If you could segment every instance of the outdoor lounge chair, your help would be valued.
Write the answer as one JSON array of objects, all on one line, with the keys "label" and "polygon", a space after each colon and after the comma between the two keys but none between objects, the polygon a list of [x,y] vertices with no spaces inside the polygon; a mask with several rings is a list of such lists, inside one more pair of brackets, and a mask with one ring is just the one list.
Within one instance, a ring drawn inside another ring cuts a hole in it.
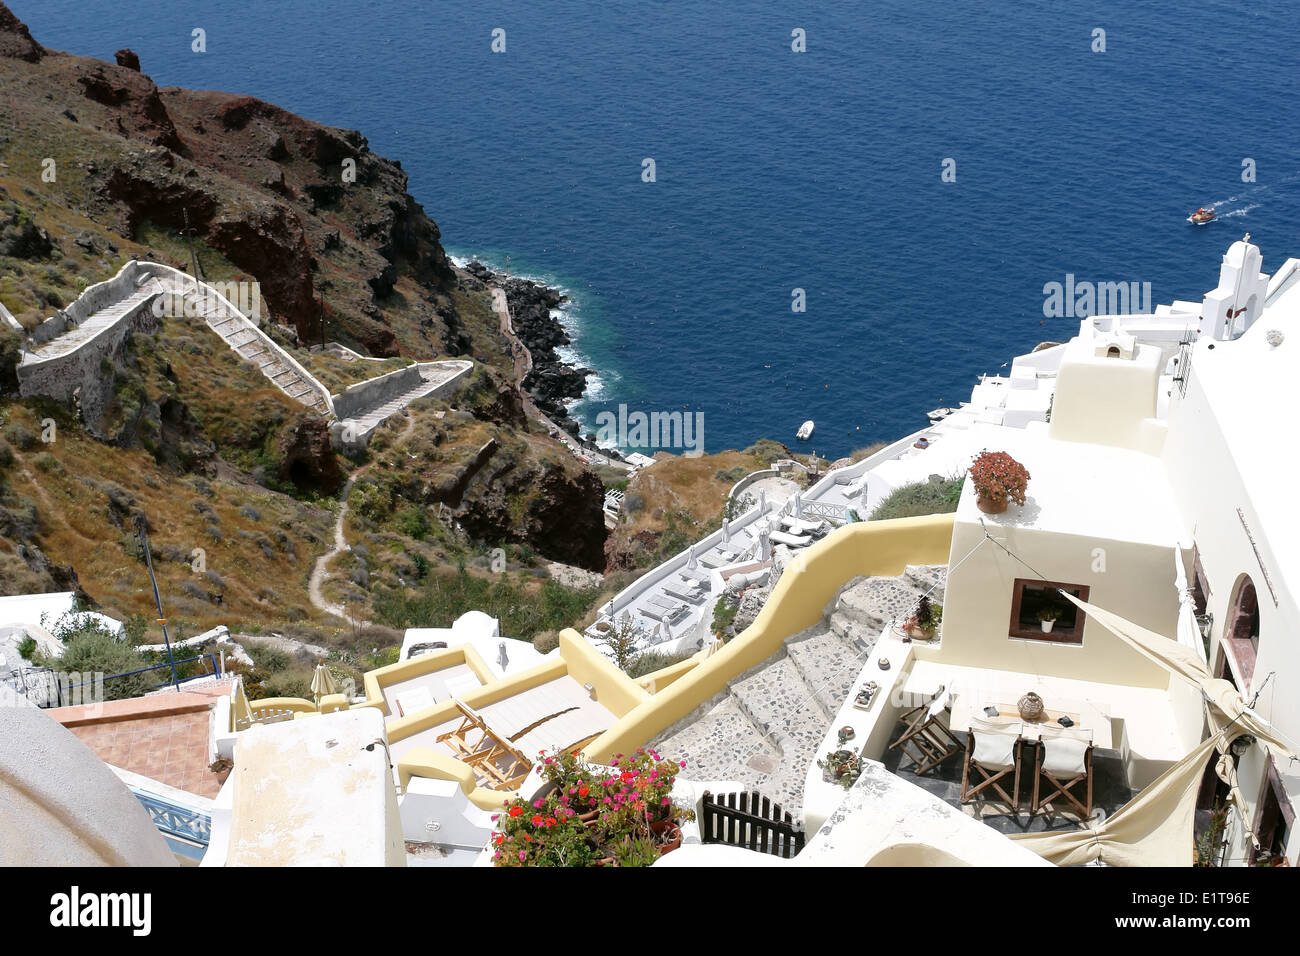
[{"label": "outdoor lounge chair", "polygon": [[436,741],[447,746],[456,758],[468,765],[474,771],[477,782],[488,788],[504,790],[515,789],[526,779],[532,768],[532,763],[514,744],[500,738],[491,731],[481,715],[459,700],[454,700],[456,706],[463,716],[461,722],[454,730],[437,736]]},{"label": "outdoor lounge chair", "polygon": [[[1022,737],[1020,722],[1010,724],[998,723],[971,717],[967,742],[960,800],[964,804],[991,787],[1017,813],[1019,808],[1020,761]],[[1014,780],[1011,794],[1007,793],[1000,781],[1014,771]],[[983,779],[972,786],[972,770]]]},{"label": "outdoor lounge chair", "polygon": [[914,773],[918,775],[929,771],[960,751],[962,746],[944,721],[944,715],[949,707],[950,695],[943,686],[926,702],[905,712],[900,719],[906,724],[906,730],[890,745],[890,749],[898,749],[915,764]]},{"label": "outdoor lounge chair", "polygon": [[[1091,732],[1043,725],[1039,730],[1031,811],[1035,815],[1044,806],[1054,806],[1053,801],[1060,798],[1084,820],[1091,814],[1093,803],[1093,776],[1092,767],[1093,745]],[[1045,796],[1040,797],[1040,784],[1044,780],[1053,789]]]},{"label": "outdoor lounge chair", "polygon": [[701,587],[691,588],[683,584],[681,585],[668,582],[662,588],[665,594],[692,603],[697,603],[703,598],[705,593]]}]

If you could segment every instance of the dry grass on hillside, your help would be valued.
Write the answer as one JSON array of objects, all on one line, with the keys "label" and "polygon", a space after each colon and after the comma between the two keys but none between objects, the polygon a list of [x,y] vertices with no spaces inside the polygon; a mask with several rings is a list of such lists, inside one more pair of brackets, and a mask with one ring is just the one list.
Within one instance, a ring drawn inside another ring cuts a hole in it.
[{"label": "dry grass on hillside", "polygon": [[[314,559],[330,536],[331,513],[261,487],[166,473],[144,450],[108,447],[69,426],[58,428],[55,441],[25,450],[14,448],[15,459],[4,474],[15,493],[35,503],[40,515],[36,543],[56,561],[73,563],[82,587],[112,615],[122,617],[139,614],[151,621],[157,616],[145,563],[132,530],[132,515],[138,508],[148,516],[155,569],[167,617],[189,634],[230,621],[265,624],[309,619],[316,615],[306,599],[306,581]],[[40,423],[33,411],[11,405],[6,414],[9,425],[17,423],[39,434]],[[201,548],[203,574],[194,568]]]}]

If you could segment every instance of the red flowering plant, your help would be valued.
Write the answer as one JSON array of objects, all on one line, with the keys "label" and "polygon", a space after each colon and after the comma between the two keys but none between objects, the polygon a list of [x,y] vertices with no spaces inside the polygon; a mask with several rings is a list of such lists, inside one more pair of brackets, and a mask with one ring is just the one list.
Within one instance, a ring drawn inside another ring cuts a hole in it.
[{"label": "red flowering plant", "polygon": [[1030,476],[1026,468],[1005,452],[991,452],[984,450],[976,458],[970,467],[969,472],[972,482],[979,497],[995,505],[1002,506],[1011,501],[1023,506]]},{"label": "red flowering plant", "polygon": [[554,793],[529,803],[520,798],[510,801],[496,817],[497,829],[491,839],[494,866],[505,867],[544,866],[581,867],[593,864],[601,855],[589,829],[578,819],[577,814],[560,803],[558,793]]},{"label": "red flowering plant", "polygon": [[695,817],[692,810],[675,808],[670,797],[677,775],[686,764],[663,759],[654,750],[639,748],[632,756],[616,755],[609,766],[588,765],[577,751],[540,755],[541,774],[553,787],[529,803],[520,799],[512,800],[494,819],[498,827],[492,838],[493,863],[498,866],[583,866],[601,863],[623,865],[647,865],[646,846],[670,846],[677,822]]}]

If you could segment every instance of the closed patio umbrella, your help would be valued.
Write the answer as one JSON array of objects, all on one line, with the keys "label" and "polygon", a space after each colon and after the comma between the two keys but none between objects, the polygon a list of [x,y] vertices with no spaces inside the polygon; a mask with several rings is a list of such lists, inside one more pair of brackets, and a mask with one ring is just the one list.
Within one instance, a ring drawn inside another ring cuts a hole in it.
[{"label": "closed patio umbrella", "polygon": [[327,666],[322,661],[316,668],[312,678],[311,687],[317,706],[319,706],[320,699],[325,696],[336,693],[338,689],[335,681]]}]

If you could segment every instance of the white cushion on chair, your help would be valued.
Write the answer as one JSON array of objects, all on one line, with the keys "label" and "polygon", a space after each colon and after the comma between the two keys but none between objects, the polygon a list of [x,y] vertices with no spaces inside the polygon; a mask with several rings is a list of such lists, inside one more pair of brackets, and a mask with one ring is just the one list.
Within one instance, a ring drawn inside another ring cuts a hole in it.
[{"label": "white cushion on chair", "polygon": [[1005,769],[1015,765],[1015,748],[1021,737],[1021,725],[1017,723],[1009,725],[994,723],[971,717],[969,731],[974,740],[972,760],[983,767],[991,769]]},{"label": "white cushion on chair", "polygon": [[1039,740],[1044,749],[1042,760],[1042,770],[1055,777],[1073,777],[1087,772],[1086,753],[1092,742],[1092,732],[1066,728],[1055,728],[1047,726],[1040,728]]}]

